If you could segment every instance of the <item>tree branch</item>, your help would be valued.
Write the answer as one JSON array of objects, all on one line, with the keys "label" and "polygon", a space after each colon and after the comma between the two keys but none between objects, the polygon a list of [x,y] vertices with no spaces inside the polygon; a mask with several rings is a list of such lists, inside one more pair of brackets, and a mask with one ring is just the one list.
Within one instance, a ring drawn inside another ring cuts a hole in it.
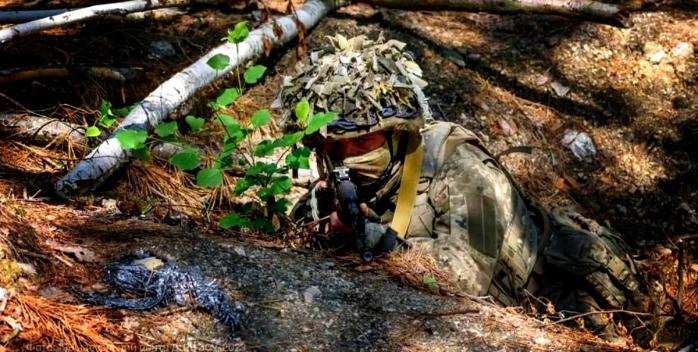
[{"label": "tree branch", "polygon": [[24,36],[44,30],[101,16],[116,14],[125,14],[147,10],[168,7],[184,6],[194,3],[219,3],[223,0],[133,0],[115,3],[98,5],[78,9],[20,24],[5,28],[0,30],[0,44],[3,44],[15,38]]},{"label": "tree branch", "polygon": [[[150,131],[180,105],[200,89],[226,74],[236,67],[264,53],[264,41],[268,40],[274,45],[282,45],[297,36],[298,29],[293,16],[287,16],[275,21],[276,25],[283,31],[277,36],[274,32],[274,24],[268,23],[253,31],[245,41],[237,45],[227,43],[213,49],[191,65],[162,84],[134,108],[109,138],[103,142],[75,167],[55,184],[56,193],[62,197],[95,189],[108,177],[128,160],[129,153],[123,150],[115,136],[117,132],[126,129],[144,129]],[[309,0],[295,13],[305,28],[311,28],[325,15],[339,6],[339,0]],[[224,54],[230,57],[230,65],[221,71],[214,70],[206,64],[208,59],[217,54]]]},{"label": "tree branch", "polygon": [[539,14],[549,14],[582,19],[610,24],[616,26],[625,27],[629,26],[622,17],[623,8],[618,5],[589,0],[431,0],[427,1],[417,0],[356,0],[354,1],[377,6],[406,10],[451,11],[478,11],[499,14],[532,13]]}]

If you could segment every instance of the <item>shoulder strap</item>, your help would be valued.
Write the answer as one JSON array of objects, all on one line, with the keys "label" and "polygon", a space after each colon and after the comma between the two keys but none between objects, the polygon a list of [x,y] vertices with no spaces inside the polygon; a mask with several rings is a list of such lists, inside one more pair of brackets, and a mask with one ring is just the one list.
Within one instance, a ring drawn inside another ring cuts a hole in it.
[{"label": "shoulder strap", "polygon": [[396,209],[390,227],[400,239],[404,239],[407,230],[410,222],[411,215],[417,192],[417,188],[421,172],[422,157],[423,151],[421,143],[421,139],[416,136],[410,136],[408,142],[407,151],[401,176],[400,186],[398,192],[396,204]]}]

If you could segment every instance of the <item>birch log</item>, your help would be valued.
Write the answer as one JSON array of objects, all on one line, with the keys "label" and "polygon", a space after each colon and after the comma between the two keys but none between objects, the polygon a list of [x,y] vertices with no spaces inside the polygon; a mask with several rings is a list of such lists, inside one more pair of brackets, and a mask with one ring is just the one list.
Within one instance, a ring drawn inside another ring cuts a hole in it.
[{"label": "birch log", "polygon": [[13,11],[0,11],[0,24],[16,23],[20,23],[48,17],[58,15],[66,12],[70,10],[66,8],[61,9],[37,10]]},{"label": "birch log", "polygon": [[20,139],[26,141],[34,143],[45,144],[52,142],[57,138],[68,138],[75,142],[80,143],[84,142],[84,132],[86,127],[68,123],[55,119],[31,116],[24,114],[0,114],[0,135],[6,138]]},{"label": "birch log", "polygon": [[[200,89],[220,77],[225,75],[239,65],[264,53],[264,36],[274,45],[280,45],[289,41],[298,35],[298,29],[293,16],[287,16],[275,21],[283,32],[277,37],[274,32],[271,22],[251,32],[246,40],[238,45],[227,43],[213,49],[191,65],[159,86],[133,109],[113,134],[95,149],[73,169],[55,184],[56,194],[66,197],[95,189],[129,159],[129,153],[123,150],[115,136],[117,132],[125,129],[146,130],[150,131],[180,105]],[[340,0],[309,0],[295,13],[305,28],[311,28],[326,14],[340,6]],[[216,71],[207,65],[207,60],[217,54],[224,54],[230,57],[230,65],[221,71]]]},{"label": "birch log", "polygon": [[114,14],[124,14],[159,8],[181,6],[189,5],[195,3],[218,3],[224,0],[133,0],[122,2],[98,5],[82,8],[52,16],[16,25],[6,28],[0,30],[0,44],[5,43],[15,38],[28,35],[36,32],[96,17]]},{"label": "birch log", "polygon": [[623,14],[623,9],[620,5],[588,0],[431,0],[427,1],[419,0],[355,0],[359,2],[376,6],[407,10],[448,11],[477,11],[500,14],[528,13],[558,15],[568,17],[584,19],[620,26],[626,26],[619,17]]},{"label": "birch log", "polygon": [[[56,16],[66,12],[75,10],[77,9],[56,9],[52,10],[37,10],[15,11],[0,11],[0,24],[14,24],[32,21],[52,16]],[[110,16],[122,18],[128,21],[140,21],[152,19],[155,20],[166,20],[186,13],[187,12],[176,8],[162,8],[160,9],[150,10],[130,13],[125,16],[115,15]]]}]

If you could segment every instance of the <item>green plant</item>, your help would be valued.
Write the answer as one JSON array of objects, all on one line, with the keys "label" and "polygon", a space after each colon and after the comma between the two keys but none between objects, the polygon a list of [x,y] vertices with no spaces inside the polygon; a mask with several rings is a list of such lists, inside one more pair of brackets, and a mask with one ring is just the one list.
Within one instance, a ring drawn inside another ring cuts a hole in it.
[{"label": "green plant", "polygon": [[89,138],[99,137],[101,135],[101,131],[100,127],[105,128],[109,128],[113,126],[119,116],[125,116],[136,106],[135,104],[130,106],[118,109],[112,109],[112,104],[106,99],[101,100],[98,117],[94,124],[86,129],[84,135]]},{"label": "green plant", "polygon": [[[186,146],[169,159],[170,164],[183,171],[196,171],[196,186],[212,189],[223,186],[226,173],[234,172],[238,175],[242,172],[231,191],[234,196],[253,195],[253,200],[244,204],[239,211],[230,213],[222,217],[219,223],[220,228],[249,228],[270,232],[277,230],[273,224],[282,218],[291,203],[285,196],[292,189],[292,180],[287,174],[292,170],[309,167],[310,148],[296,146],[306,134],[312,134],[337,116],[334,112],[319,112],[310,116],[310,106],[304,98],[293,111],[303,123],[308,122],[305,130],[287,134],[275,139],[264,139],[253,146],[250,137],[252,133],[271,122],[272,116],[269,110],[262,109],[250,114],[249,123],[243,124],[226,111],[235,111],[235,116],[246,116],[245,112],[236,110],[235,102],[244,92],[243,82],[240,78],[240,72],[236,68],[239,86],[224,89],[208,104],[214,111],[211,121],[220,125],[226,133],[221,141],[222,149],[215,155],[206,155],[186,136],[182,137],[176,121],[159,124],[155,129],[155,136],[151,136],[151,141],[167,141]],[[117,132],[116,136],[122,147],[137,157],[149,156],[147,132],[127,129]],[[247,68],[242,75],[246,84],[254,84],[260,81],[267,70],[264,65],[254,65]],[[241,21],[228,33],[227,40],[236,45],[245,40],[249,33],[246,23]],[[216,54],[207,61],[212,70],[223,70],[230,64],[231,58],[224,54]],[[205,130],[206,119],[190,115],[184,119],[191,133],[198,133]],[[277,155],[276,160],[269,159],[273,155]]]}]

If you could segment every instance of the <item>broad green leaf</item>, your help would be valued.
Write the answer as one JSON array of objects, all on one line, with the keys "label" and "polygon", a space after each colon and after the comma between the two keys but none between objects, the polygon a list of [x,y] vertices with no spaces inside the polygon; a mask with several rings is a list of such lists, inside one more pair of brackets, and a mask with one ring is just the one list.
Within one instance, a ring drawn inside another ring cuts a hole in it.
[{"label": "broad green leaf", "polygon": [[338,114],[334,112],[327,112],[325,113],[317,113],[312,116],[305,131],[307,135],[311,134],[317,131],[324,126],[336,118]]},{"label": "broad green leaf", "polygon": [[294,107],[294,112],[298,122],[302,125],[307,121],[308,115],[310,110],[310,106],[308,101],[305,97]]},{"label": "broad green leaf", "polygon": [[274,149],[274,145],[272,141],[268,140],[263,140],[255,146],[254,155],[260,157],[262,157],[267,156],[272,154]]},{"label": "broad green leaf", "polygon": [[92,138],[100,136],[101,133],[98,127],[92,126],[91,126],[86,129],[84,135],[86,136],[84,137]]},{"label": "broad green leaf", "polygon": [[265,171],[265,168],[266,164],[261,162],[257,162],[254,166],[250,167],[246,172],[246,175],[252,176],[256,176],[260,174]]},{"label": "broad green leaf", "polygon": [[215,188],[223,182],[223,175],[222,171],[218,168],[206,168],[199,171],[196,176],[196,184],[201,187],[211,188]]},{"label": "broad green leaf", "polygon": [[228,30],[228,41],[232,43],[239,43],[243,41],[247,38],[249,34],[249,30],[245,21],[243,21],[236,24],[233,30]]},{"label": "broad green leaf", "polygon": [[157,134],[161,137],[166,137],[172,135],[178,130],[178,126],[176,121],[170,121],[172,122],[163,123],[159,124],[155,129],[156,134]]},{"label": "broad green leaf", "polygon": [[299,131],[299,132],[288,134],[283,135],[282,137],[274,141],[276,147],[287,147],[293,145],[297,143],[302,139],[304,135],[304,131]]},{"label": "broad green leaf", "polygon": [[137,149],[144,145],[148,135],[147,131],[141,130],[133,130],[128,129],[117,132],[116,137],[119,142],[121,146],[124,150]]},{"label": "broad green leaf", "polygon": [[195,132],[199,131],[203,128],[205,121],[205,119],[191,115],[189,115],[185,117],[185,121],[189,126],[193,132]]},{"label": "broad green leaf", "polygon": [[106,127],[111,127],[115,123],[116,119],[111,109],[112,105],[109,101],[103,99],[100,104],[100,108],[99,125]]},{"label": "broad green leaf", "polygon": [[216,115],[217,119],[225,126],[229,126],[233,125],[239,127],[237,120],[233,117],[227,114],[222,114],[222,113]]},{"label": "broad green leaf", "polygon": [[292,179],[287,176],[277,177],[273,178],[270,186],[270,190],[272,195],[286,193],[291,190],[292,186]]},{"label": "broad green leaf", "polygon": [[236,101],[240,94],[239,88],[227,88],[222,91],[216,99],[215,103],[217,106],[224,107],[229,105]]},{"label": "broad green leaf", "polygon": [[249,227],[250,223],[248,220],[236,213],[230,213],[222,218],[219,222],[219,226],[224,229],[235,228],[245,227]]},{"label": "broad green leaf", "polygon": [[243,178],[238,178],[235,185],[234,191],[234,195],[239,196],[241,195],[254,184],[253,180],[247,177]]},{"label": "broad green leaf", "polygon": [[207,62],[208,65],[215,70],[222,70],[229,65],[230,61],[230,57],[224,54],[219,53],[211,57]]},{"label": "broad green leaf", "polygon": [[138,103],[135,103],[129,106],[117,109],[114,109],[113,111],[116,115],[121,116],[123,117],[127,115],[137,106],[138,106]]},{"label": "broad green leaf", "polygon": [[194,149],[186,149],[179,152],[170,157],[169,162],[176,167],[182,170],[190,170],[194,169],[198,167],[200,163],[199,152]]},{"label": "broad green leaf", "polygon": [[99,125],[106,128],[110,127],[116,122],[116,118],[112,118],[114,117],[110,118],[101,118],[99,121]]},{"label": "broad green leaf", "polygon": [[136,158],[145,162],[149,163],[152,161],[150,149],[144,145],[138,148],[137,148],[132,151],[132,155]]},{"label": "broad green leaf", "polygon": [[282,199],[277,200],[269,210],[274,213],[279,214],[285,214],[285,213],[290,205],[291,205],[291,201],[290,200],[285,198],[280,198]]},{"label": "broad green leaf", "polygon": [[309,161],[310,149],[306,147],[302,147],[293,151],[287,155],[285,160],[288,167],[292,169],[309,169]]},{"label": "broad green leaf", "polygon": [[100,103],[100,117],[108,116],[113,114],[111,109],[112,105],[108,100],[102,99]]},{"label": "broad green leaf", "polygon": [[270,121],[272,117],[270,113],[267,109],[262,109],[264,110],[259,110],[255,112],[251,118],[251,122],[254,127],[258,127],[262,126],[266,124]]},{"label": "broad green leaf", "polygon": [[218,116],[224,125],[225,130],[227,135],[226,143],[233,142],[231,143],[236,144],[243,140],[248,130],[243,128],[231,117],[223,114]]},{"label": "broad green leaf", "polygon": [[264,74],[266,70],[266,67],[262,65],[255,65],[246,69],[243,76],[246,83],[250,84],[254,84],[258,82],[258,81]]}]

